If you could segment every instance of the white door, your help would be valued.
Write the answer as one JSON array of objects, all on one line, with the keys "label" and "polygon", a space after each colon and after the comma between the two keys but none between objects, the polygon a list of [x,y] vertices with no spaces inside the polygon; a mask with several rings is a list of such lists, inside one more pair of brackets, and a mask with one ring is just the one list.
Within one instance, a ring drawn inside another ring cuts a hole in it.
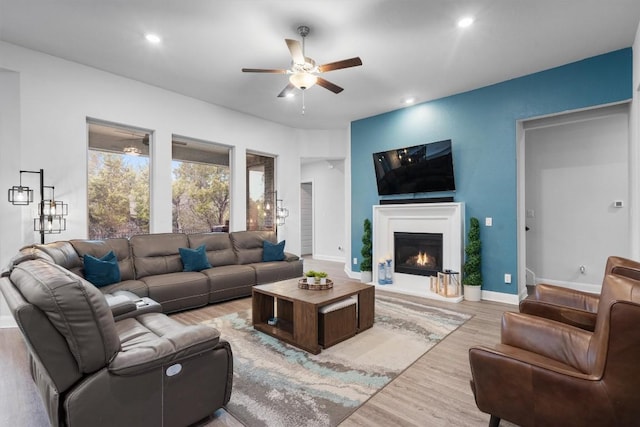
[{"label": "white door", "polygon": [[302,183],[301,188],[301,255],[313,255],[313,195],[312,183]]},{"label": "white door", "polygon": [[544,282],[588,290],[598,291],[602,281],[607,257],[611,255],[630,256],[629,225],[629,158],[628,106],[622,105],[586,112],[569,114],[564,118],[541,119],[525,124],[525,224],[529,229],[526,233],[526,267],[535,274],[537,283]]}]

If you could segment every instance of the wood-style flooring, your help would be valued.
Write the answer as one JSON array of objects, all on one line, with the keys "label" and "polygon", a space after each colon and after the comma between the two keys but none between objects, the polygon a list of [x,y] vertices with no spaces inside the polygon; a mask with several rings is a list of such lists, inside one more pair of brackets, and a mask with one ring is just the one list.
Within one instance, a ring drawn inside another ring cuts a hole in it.
[{"label": "wood-style flooring", "polygon": [[[370,399],[339,425],[343,427],[364,426],[445,426],[486,427],[490,417],[477,409],[469,384],[471,377],[468,359],[468,348],[475,345],[492,345],[499,341],[501,316],[504,311],[518,311],[516,306],[485,301],[473,302],[449,303],[429,300],[429,304],[448,308],[473,315],[471,319],[419,359],[404,372]],[[24,344],[17,329],[0,329],[0,426],[31,427],[48,425],[43,405],[29,375]],[[174,319],[189,324],[250,308],[252,299],[244,298],[171,315]],[[305,259],[305,270],[311,269],[329,272],[329,277],[347,277],[341,263]],[[201,426],[214,427],[243,425],[222,409],[209,419],[202,422]],[[503,421],[500,426],[507,427],[514,425]]]}]

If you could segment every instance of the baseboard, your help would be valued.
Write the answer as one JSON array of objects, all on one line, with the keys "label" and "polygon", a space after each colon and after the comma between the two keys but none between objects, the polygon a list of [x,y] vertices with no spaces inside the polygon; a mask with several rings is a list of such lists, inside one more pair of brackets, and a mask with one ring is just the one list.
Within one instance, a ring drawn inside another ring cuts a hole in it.
[{"label": "baseboard", "polygon": [[344,257],[334,256],[324,255],[312,254],[312,259],[316,260],[327,261],[345,263],[345,259]]},{"label": "baseboard", "polygon": [[515,294],[508,294],[499,292],[482,290],[481,293],[481,299],[484,300],[503,303],[514,305],[518,305],[520,300],[519,296]]},{"label": "baseboard", "polygon": [[536,278],[536,284],[547,284],[567,288],[590,293],[600,294],[601,290],[601,285],[597,285],[574,282],[563,281],[541,278]]},{"label": "baseboard", "polygon": [[13,328],[18,326],[15,322],[15,321],[11,315],[4,315],[0,316],[0,328]]},{"label": "baseboard", "polygon": [[361,280],[361,276],[360,272],[354,272],[348,268],[348,267],[345,263],[345,266],[344,271],[349,278],[352,279],[360,281]]}]

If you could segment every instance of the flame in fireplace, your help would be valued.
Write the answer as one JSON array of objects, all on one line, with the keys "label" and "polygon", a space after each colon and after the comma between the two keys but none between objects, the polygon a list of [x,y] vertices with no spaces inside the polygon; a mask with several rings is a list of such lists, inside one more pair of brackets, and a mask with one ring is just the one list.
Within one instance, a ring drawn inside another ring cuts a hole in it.
[{"label": "flame in fireplace", "polygon": [[408,259],[406,262],[407,265],[410,265],[422,267],[435,267],[436,261],[434,257],[425,252],[420,251],[418,254]]}]

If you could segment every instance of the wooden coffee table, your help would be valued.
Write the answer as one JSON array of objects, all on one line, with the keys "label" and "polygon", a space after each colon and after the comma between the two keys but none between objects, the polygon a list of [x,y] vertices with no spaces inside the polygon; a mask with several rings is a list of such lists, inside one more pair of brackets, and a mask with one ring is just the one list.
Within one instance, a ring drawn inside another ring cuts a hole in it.
[{"label": "wooden coffee table", "polygon": [[[323,290],[298,289],[298,279],[292,279],[270,284],[253,286],[252,295],[252,315],[253,325],[255,329],[314,354],[320,353],[321,347],[318,342],[318,308],[339,301],[351,296],[357,295],[358,300],[357,321],[357,333],[373,326],[374,317],[374,308],[375,290],[374,286],[352,281],[345,281],[341,283],[335,283],[333,289]],[[277,311],[278,324],[272,326],[267,323],[268,319],[275,317]]]}]

